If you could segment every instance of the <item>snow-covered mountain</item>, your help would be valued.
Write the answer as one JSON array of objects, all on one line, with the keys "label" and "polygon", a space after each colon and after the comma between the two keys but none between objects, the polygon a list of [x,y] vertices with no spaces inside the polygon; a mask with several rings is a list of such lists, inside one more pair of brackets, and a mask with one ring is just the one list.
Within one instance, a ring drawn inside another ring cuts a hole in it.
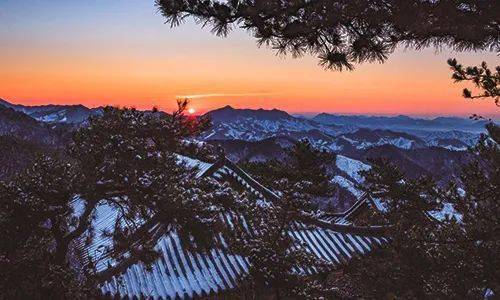
[{"label": "snow-covered mountain", "polygon": [[0,105],[0,136],[11,136],[24,141],[28,141],[35,144],[52,145],[56,145],[60,143],[61,139],[60,132],[53,129],[47,124],[38,121],[27,115],[26,114],[4,106]]},{"label": "snow-covered mountain", "polygon": [[359,189],[358,184],[362,184],[364,181],[364,179],[360,172],[369,170],[372,167],[362,162],[342,155],[337,155],[335,165],[337,170],[340,171],[339,174],[334,175],[332,179],[332,183],[336,184],[340,187],[346,190],[354,196],[354,197],[359,199],[362,196],[363,192]]},{"label": "snow-covered mountain", "polygon": [[52,105],[30,106],[13,104],[0,98],[0,105],[7,107],[26,114],[36,120],[47,123],[56,123],[79,124],[86,120],[90,116],[99,114],[102,110],[88,108],[82,105]]},{"label": "snow-covered mountain", "polygon": [[[283,111],[278,110],[250,109],[237,109],[227,106],[207,113],[212,119],[213,127],[200,138],[204,140],[229,140],[258,141],[274,137],[289,137],[295,140],[306,138],[318,148],[339,153],[351,152],[355,149],[360,150],[383,145],[392,145],[402,149],[415,149],[429,147],[440,147],[456,151],[462,151],[475,144],[484,125],[484,122],[477,122],[466,119],[457,118],[415,119],[404,116],[392,117],[340,116],[324,114],[320,114],[312,120],[293,116]],[[454,128],[467,129],[472,131],[452,130]],[[332,121],[336,121],[338,125],[334,125]]]},{"label": "snow-covered mountain", "polygon": [[378,146],[388,144],[393,145],[399,148],[403,149],[422,148],[427,146],[425,142],[418,137],[405,133],[379,129],[372,130],[364,128],[362,128],[353,132],[341,135],[340,138],[346,141],[356,148],[359,149],[366,149],[374,146]]},{"label": "snow-covered mountain", "polygon": [[[429,146],[435,146],[457,151],[461,151],[465,150],[476,143],[481,133],[485,132],[485,125],[487,122],[482,120],[478,121],[456,117],[439,117],[432,119],[413,118],[406,116],[387,117],[379,116],[356,116],[338,115],[322,113],[312,119],[320,123],[361,128],[367,128],[372,130],[381,129],[407,133],[417,137],[424,141]],[[402,148],[409,145],[407,140],[401,140],[398,142],[396,141],[389,143]]]},{"label": "snow-covered mountain", "polygon": [[341,115],[322,113],[314,117],[313,120],[324,124],[330,124],[342,126],[354,126],[359,128],[382,129],[390,129],[396,131],[400,131],[407,132],[411,130],[438,131],[450,131],[452,130],[477,133],[484,132],[484,127],[487,122],[485,121],[476,121],[464,118],[454,117],[439,117],[432,119],[413,118],[402,115],[393,117],[379,116],[351,115]]},{"label": "snow-covered mountain", "polygon": [[208,112],[213,124],[212,128],[202,136],[202,140],[220,140],[235,139],[249,141],[257,141],[276,136],[289,136],[297,138],[313,137],[315,139],[327,138],[341,133],[343,128],[338,126],[320,124],[314,121],[294,117],[283,111],[275,109],[271,110],[257,109],[259,110],[243,109],[234,109],[230,105],[222,108]]},{"label": "snow-covered mountain", "polygon": [[[322,124],[313,120],[295,117],[281,110],[263,110],[237,109],[227,106],[207,113],[212,118],[213,127],[199,138],[208,143],[221,145],[225,150],[228,157],[235,162],[248,161],[263,161],[283,158],[287,149],[298,140],[306,138],[317,148],[337,153],[336,163],[331,162],[333,183],[341,187],[345,192],[355,196],[360,196],[355,186],[361,182],[359,171],[364,170],[372,158],[385,157],[395,164],[408,176],[413,178],[423,175],[433,176],[439,182],[445,183],[456,178],[461,164],[469,160],[468,152],[455,150],[463,150],[475,143],[479,133],[454,130],[440,130],[410,129],[404,132],[399,132],[395,130],[357,127],[353,125],[336,125]],[[28,106],[12,104],[0,99],[0,134],[13,137],[5,140],[5,151],[26,147],[23,143],[30,143],[37,147],[57,147],[65,143],[73,130],[91,115],[100,113],[100,109],[90,109],[80,105],[62,105]],[[445,118],[439,123],[455,121]],[[397,117],[408,121],[407,117]]]},{"label": "snow-covered mountain", "polygon": [[361,183],[365,180],[363,177],[360,172],[370,170],[371,166],[358,160],[353,159],[342,155],[336,155],[336,167],[343,172],[348,175],[348,177],[352,179],[357,183]]},{"label": "snow-covered mountain", "polygon": [[[342,153],[384,145],[393,145],[402,149],[411,149],[434,146],[457,151],[462,151],[475,144],[484,125],[484,122],[458,118],[416,119],[404,116],[392,117],[344,116],[325,114],[320,114],[312,119],[293,116],[284,111],[275,109],[271,110],[257,109],[237,109],[227,106],[207,113],[212,119],[213,127],[201,136],[200,140],[231,140],[258,141],[274,137],[288,137],[294,140],[307,139],[315,146],[324,150]],[[13,104],[4,100],[0,99],[0,105],[23,113],[42,123],[78,125],[92,115],[101,114],[101,108],[90,109],[82,105],[53,105],[31,106]]]},{"label": "snow-covered mountain", "polygon": [[461,151],[465,150],[470,147],[476,144],[480,136],[480,133],[472,132],[467,132],[455,130],[447,131],[435,131],[415,130],[409,132],[417,136],[426,142],[428,146],[433,146],[446,148],[450,150]]},{"label": "snow-covered mountain", "polygon": [[[318,148],[339,153],[351,153],[356,150],[362,150],[384,145],[393,145],[401,149],[415,149],[429,147],[439,147],[457,151],[462,151],[475,144],[484,122],[473,121],[459,118],[414,119],[406,116],[391,117],[343,116],[321,114],[312,119],[293,116],[284,111],[275,109],[271,110],[257,109],[237,109],[227,106],[207,113],[212,119],[213,127],[201,136],[200,140],[228,140],[259,141],[276,137],[287,137],[293,140],[307,139]],[[59,126],[64,125],[78,126],[90,116],[100,114],[101,108],[90,109],[82,105],[53,105],[31,106],[13,104],[4,100],[0,99],[0,106],[6,107],[25,114],[38,121]],[[466,129],[471,131],[462,131],[457,129]]]}]

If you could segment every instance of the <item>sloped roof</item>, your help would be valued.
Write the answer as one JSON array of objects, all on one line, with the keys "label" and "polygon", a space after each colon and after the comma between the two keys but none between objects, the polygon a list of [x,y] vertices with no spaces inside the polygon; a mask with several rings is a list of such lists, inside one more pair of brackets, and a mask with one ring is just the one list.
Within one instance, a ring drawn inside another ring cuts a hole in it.
[{"label": "sloped roof", "polygon": [[366,209],[370,206],[373,201],[374,200],[365,193],[363,193],[355,203],[349,208],[345,211],[340,213],[325,213],[320,217],[325,221],[331,223],[338,224],[342,224],[349,225],[358,215],[362,213],[362,211]]},{"label": "sloped roof", "polygon": [[[103,293],[113,295],[118,294],[123,297],[141,296],[166,299],[189,299],[218,293],[236,288],[241,277],[248,272],[249,264],[247,259],[238,255],[234,255],[225,249],[212,248],[209,252],[201,253],[192,252],[182,247],[178,236],[174,233],[168,233],[159,239],[155,248],[160,252],[160,258],[153,263],[149,271],[140,263],[131,265],[122,273],[104,282],[101,287]],[[306,249],[318,257],[337,265],[348,262],[352,258],[364,254],[386,243],[386,238],[340,233],[319,228],[301,228],[297,227],[289,234],[303,243]]]},{"label": "sloped roof", "polygon": [[[214,248],[207,252],[197,253],[184,248],[175,232],[165,230],[158,238],[155,248],[160,253],[160,257],[152,265],[148,271],[142,263],[135,263],[124,267],[120,273],[108,277],[106,281],[101,284],[101,290],[105,294],[133,297],[151,297],[155,299],[189,299],[218,293],[236,288],[241,277],[248,272],[249,265],[247,259],[238,255],[231,254],[220,236],[221,248]],[[387,239],[376,233],[351,226],[346,218],[340,216],[336,219],[307,226],[300,223],[295,224],[293,230],[289,232],[292,237],[301,243],[306,250],[318,257],[334,264],[339,265],[348,262],[351,258],[365,254],[374,249],[388,243]],[[247,190],[257,196],[271,201],[279,198],[278,193],[263,186],[233,163],[224,158],[213,164],[203,162],[183,156],[178,157],[188,167],[197,169],[197,176],[212,176],[221,180],[226,176],[232,177]],[[106,269],[108,265],[112,265],[113,261],[104,261],[98,265],[98,272]],[[97,223],[106,226],[114,224],[114,220],[104,220]],[[98,239],[98,243],[110,243],[110,240]],[[93,245],[93,250],[99,249],[103,245]],[[111,219],[113,214],[110,210]]]}]

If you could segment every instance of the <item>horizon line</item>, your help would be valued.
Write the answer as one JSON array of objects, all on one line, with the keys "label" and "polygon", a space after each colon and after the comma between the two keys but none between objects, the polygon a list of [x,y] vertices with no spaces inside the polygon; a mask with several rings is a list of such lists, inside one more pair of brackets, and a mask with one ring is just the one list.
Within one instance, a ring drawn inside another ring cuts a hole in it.
[{"label": "horizon line", "polygon": [[[426,119],[444,117],[453,117],[465,119],[469,119],[474,114],[472,113],[468,115],[458,114],[450,114],[442,113],[444,114],[434,113],[425,114],[399,113],[390,113],[368,112],[364,113],[352,112],[341,112],[328,110],[320,111],[297,111],[284,109],[276,107],[272,108],[255,107],[241,107],[235,108],[233,105],[227,104],[212,109],[200,110],[200,115],[229,106],[234,109],[242,109],[257,110],[261,109],[266,110],[272,110],[274,109],[283,111],[293,116],[300,117],[311,118],[320,114],[327,114],[339,116],[355,116],[378,117],[393,117],[404,116],[412,118],[419,118]],[[44,100],[45,104],[27,104],[17,101],[6,100],[5,98],[0,97],[0,99],[13,105],[20,105],[29,107],[53,105],[66,106],[75,106],[80,105],[90,109],[94,109],[107,106],[135,108],[141,110],[149,110],[146,108],[139,108],[133,105],[129,106],[125,105],[115,105],[111,104],[97,105],[93,106],[80,103],[67,103],[63,104],[59,103],[55,104],[51,102]],[[500,121],[500,114],[489,115],[488,118],[496,121]],[[155,108],[155,107],[162,111],[167,112],[170,110],[156,105],[152,104],[150,109]]]}]

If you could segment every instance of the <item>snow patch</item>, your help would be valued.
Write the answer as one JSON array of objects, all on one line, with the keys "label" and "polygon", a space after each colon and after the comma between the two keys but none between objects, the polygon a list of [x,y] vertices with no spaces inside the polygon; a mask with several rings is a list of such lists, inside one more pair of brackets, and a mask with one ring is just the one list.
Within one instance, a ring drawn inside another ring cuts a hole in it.
[{"label": "snow patch", "polygon": [[336,166],[341,170],[346,173],[353,179],[358,183],[360,183],[364,182],[364,179],[360,174],[361,171],[366,171],[368,170],[372,167],[360,161],[341,155],[337,155],[336,160]]},{"label": "snow patch", "polygon": [[357,198],[359,199],[363,194],[363,192],[359,190],[356,186],[356,184],[349,180],[341,176],[337,176],[339,175],[333,177],[332,182],[337,184],[346,189],[351,193]]}]

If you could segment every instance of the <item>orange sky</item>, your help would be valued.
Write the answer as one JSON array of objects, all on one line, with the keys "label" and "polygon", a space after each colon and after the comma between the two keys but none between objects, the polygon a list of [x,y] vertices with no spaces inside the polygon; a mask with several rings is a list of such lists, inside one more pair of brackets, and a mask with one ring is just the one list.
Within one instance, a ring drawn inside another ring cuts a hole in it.
[{"label": "orange sky", "polygon": [[168,110],[173,108],[177,96],[194,95],[191,106],[200,112],[229,104],[235,107],[266,108],[277,108],[296,113],[305,112],[325,112],[359,114],[458,115],[480,114],[498,118],[500,111],[491,101],[467,101],[460,97],[462,85],[452,83],[446,61],[447,57],[456,57],[467,64],[479,64],[484,58],[492,65],[500,63],[495,53],[450,53],[446,51],[437,54],[433,49],[418,52],[398,50],[386,64],[363,64],[352,72],[335,72],[322,70],[313,56],[297,59],[277,57],[272,50],[256,48],[254,40],[244,32],[236,31],[227,38],[214,37],[208,30],[189,23],[172,30],[163,21],[149,1],[133,0],[115,3],[105,3],[94,1],[76,7],[67,1],[55,1],[59,5],[49,8],[39,1],[32,1],[29,11],[19,2],[8,0],[0,4],[0,19],[3,24],[0,32],[0,97],[13,102],[27,104],[40,104],[53,103],[68,104],[81,103],[88,106],[115,105],[148,108],[155,106]]}]

